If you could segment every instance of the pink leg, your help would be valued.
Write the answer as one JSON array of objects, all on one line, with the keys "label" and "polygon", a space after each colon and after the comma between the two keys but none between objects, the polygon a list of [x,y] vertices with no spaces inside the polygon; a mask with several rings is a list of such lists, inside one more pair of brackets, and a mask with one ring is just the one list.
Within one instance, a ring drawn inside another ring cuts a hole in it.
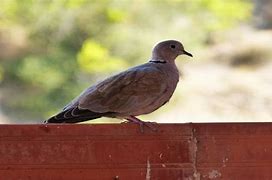
[{"label": "pink leg", "polygon": [[144,132],[144,126],[146,126],[152,130],[153,131],[157,131],[157,128],[152,125],[153,124],[155,123],[151,122],[145,122],[139,119],[134,116],[130,116],[126,118],[127,121],[128,119],[128,121],[136,123],[140,125],[141,131],[142,132]]}]

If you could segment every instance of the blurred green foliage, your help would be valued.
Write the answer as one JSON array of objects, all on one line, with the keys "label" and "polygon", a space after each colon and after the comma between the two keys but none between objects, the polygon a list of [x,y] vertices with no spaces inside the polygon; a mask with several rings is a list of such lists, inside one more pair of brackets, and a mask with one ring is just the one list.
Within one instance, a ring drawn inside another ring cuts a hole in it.
[{"label": "blurred green foliage", "polygon": [[141,0],[40,0],[2,0],[0,11],[0,59],[0,78],[3,96],[2,103],[7,112],[11,110],[13,115],[23,112],[25,117],[45,118],[58,110],[92,82],[96,81],[101,76],[121,70],[135,64],[145,62],[150,55],[150,51],[155,42],[171,38],[182,40],[188,49],[201,46],[206,42],[207,35],[215,31],[227,29],[242,21],[246,21],[250,18],[252,6],[250,0],[230,0],[226,1],[216,0],[151,0],[147,1]]},{"label": "blurred green foliage", "polygon": [[102,73],[104,72],[117,70],[121,67],[125,67],[126,66],[125,61],[119,58],[114,57],[109,55],[108,49],[97,43],[91,40],[86,40],[83,44],[81,49],[78,54],[77,58],[80,69],[81,69],[86,72],[91,73]]}]

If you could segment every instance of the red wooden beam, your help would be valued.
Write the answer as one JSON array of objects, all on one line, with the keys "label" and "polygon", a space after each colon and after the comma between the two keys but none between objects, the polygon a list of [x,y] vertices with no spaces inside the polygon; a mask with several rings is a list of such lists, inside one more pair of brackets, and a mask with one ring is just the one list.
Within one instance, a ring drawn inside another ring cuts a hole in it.
[{"label": "red wooden beam", "polygon": [[232,180],[255,179],[261,180],[272,179],[272,123],[237,123],[235,124],[158,124],[158,133],[147,129],[142,133],[137,125],[129,124],[62,125],[0,125],[0,180],[41,180],[72,180],[77,179],[96,180],[127,180],[156,179],[167,180],[221,179]]}]

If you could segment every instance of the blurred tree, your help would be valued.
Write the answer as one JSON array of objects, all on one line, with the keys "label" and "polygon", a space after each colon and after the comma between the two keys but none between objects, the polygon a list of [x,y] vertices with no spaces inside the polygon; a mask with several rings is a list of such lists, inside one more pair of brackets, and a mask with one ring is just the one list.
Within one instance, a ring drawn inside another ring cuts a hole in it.
[{"label": "blurred tree", "polygon": [[272,10],[271,12],[272,6],[272,1],[270,0],[254,0],[255,6],[254,10],[255,18],[255,23],[258,28],[265,29],[271,29],[272,27]]},{"label": "blurred tree", "polygon": [[247,0],[231,0],[227,1],[213,0],[158,0],[142,1],[134,0],[130,1],[108,0],[40,0],[36,1],[28,0],[2,0],[0,11],[0,70],[1,90],[4,95],[1,100],[1,104],[9,114],[22,119],[29,119],[46,118],[69,101],[89,84],[107,73],[113,73],[134,64],[142,63],[148,58],[150,50],[154,43],[162,39],[174,38],[180,39],[188,46],[200,46],[205,42],[208,34],[218,30],[223,30],[249,18],[251,13],[251,3]]}]

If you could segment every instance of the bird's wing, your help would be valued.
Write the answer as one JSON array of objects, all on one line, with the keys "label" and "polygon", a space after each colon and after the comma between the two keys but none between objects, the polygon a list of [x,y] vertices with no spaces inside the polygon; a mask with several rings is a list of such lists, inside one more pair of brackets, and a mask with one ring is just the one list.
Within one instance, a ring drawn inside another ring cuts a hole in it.
[{"label": "bird's wing", "polygon": [[86,90],[78,100],[78,107],[81,109],[87,109],[94,112],[104,113],[107,112],[115,112],[119,113],[132,112],[136,109],[143,108],[149,105],[162,95],[166,88],[167,88],[167,84],[163,83],[164,77],[161,71],[154,67],[147,65],[142,65],[123,72],[107,79],[98,84],[97,85]]}]

